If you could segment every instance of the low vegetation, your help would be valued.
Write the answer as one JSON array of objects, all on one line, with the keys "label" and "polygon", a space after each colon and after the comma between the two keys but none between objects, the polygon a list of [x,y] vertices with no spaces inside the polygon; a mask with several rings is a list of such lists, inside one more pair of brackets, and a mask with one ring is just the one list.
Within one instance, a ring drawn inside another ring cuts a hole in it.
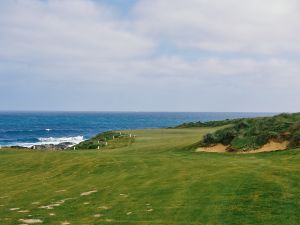
[{"label": "low vegetation", "polygon": [[228,146],[228,150],[235,151],[245,151],[257,149],[261,147],[271,141],[281,142],[288,141],[288,147],[293,148],[300,147],[300,113],[294,114],[281,114],[276,116],[270,117],[256,118],[233,120],[228,120],[216,122],[216,124],[225,124],[229,126],[212,133],[205,135],[200,145],[204,147],[212,146],[218,144],[222,144]]},{"label": "low vegetation", "polygon": [[109,131],[110,132],[107,132],[101,133],[90,139],[82,142],[70,148],[70,149],[74,149],[74,147],[78,150],[97,149],[101,150],[106,149],[113,149],[122,147],[126,147],[134,142],[135,135],[126,133]]},{"label": "low vegetation", "polygon": [[225,119],[227,120],[215,121],[202,122],[200,121],[196,122],[192,122],[184,123],[175,127],[176,128],[199,128],[212,127],[216,127],[228,125],[232,124],[237,123],[243,120],[244,119],[235,119],[229,120],[231,119]]}]

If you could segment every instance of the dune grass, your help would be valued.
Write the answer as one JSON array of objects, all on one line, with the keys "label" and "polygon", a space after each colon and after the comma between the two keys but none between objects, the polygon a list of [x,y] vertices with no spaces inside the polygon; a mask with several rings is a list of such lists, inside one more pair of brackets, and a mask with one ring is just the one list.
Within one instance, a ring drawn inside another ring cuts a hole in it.
[{"label": "dune grass", "polygon": [[173,224],[187,225],[191,224],[220,225],[267,225],[298,225],[300,220],[300,151],[296,149],[279,152],[246,155],[242,154],[222,153],[195,153],[191,150],[191,146],[198,142],[205,133],[212,132],[217,128],[193,128],[189,129],[152,129],[126,132],[137,135],[134,142],[128,146],[111,150],[45,151],[0,150],[0,224],[24,224],[20,219],[39,219],[45,224]]}]

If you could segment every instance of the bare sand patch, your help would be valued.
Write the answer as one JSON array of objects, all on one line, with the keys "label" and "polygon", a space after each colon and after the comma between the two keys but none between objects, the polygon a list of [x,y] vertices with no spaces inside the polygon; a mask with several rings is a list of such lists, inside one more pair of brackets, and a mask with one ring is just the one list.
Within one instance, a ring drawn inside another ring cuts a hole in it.
[{"label": "bare sand patch", "polygon": [[8,210],[13,211],[15,211],[21,209],[19,208],[11,208]]},{"label": "bare sand patch", "polygon": [[196,150],[196,152],[214,152],[219,153],[226,152],[226,149],[230,146],[227,146],[222,144],[218,144],[213,146],[207,147],[201,147]]},{"label": "bare sand patch", "polygon": [[120,194],[120,196],[127,198],[128,196],[128,194]]},{"label": "bare sand patch", "polygon": [[54,204],[52,204],[44,206],[41,206],[38,208],[43,209],[54,209],[52,208],[57,207],[61,205],[62,204],[56,203]]},{"label": "bare sand patch", "polygon": [[19,219],[20,222],[27,224],[34,224],[43,223],[43,221],[39,219]]},{"label": "bare sand patch", "polygon": [[55,191],[56,193],[65,192],[67,191],[64,189],[63,190],[59,190]]},{"label": "bare sand patch", "polygon": [[49,210],[54,208],[55,207],[61,206],[63,204],[67,201],[72,199],[74,198],[68,198],[60,200],[48,205],[40,206],[39,208],[43,209],[47,209]]},{"label": "bare sand patch", "polygon": [[107,210],[111,208],[112,207],[106,206],[99,206],[98,209],[103,210]]},{"label": "bare sand patch", "polygon": [[245,152],[243,153],[253,153],[268,152],[282,150],[286,150],[288,147],[289,142],[287,141],[282,142],[278,142],[271,140],[272,141],[268,141],[270,142],[264,145],[260,148],[258,149]]},{"label": "bare sand patch", "polygon": [[101,214],[95,214],[94,217],[96,218],[98,218],[104,215]]},{"label": "bare sand patch", "polygon": [[72,200],[74,198],[67,198],[65,199],[60,200],[54,203],[58,204],[62,204],[69,200]]},{"label": "bare sand patch", "polygon": [[22,213],[27,213],[31,211],[27,210],[20,210],[17,212]]},{"label": "bare sand patch", "polygon": [[81,196],[87,196],[92,194],[98,192],[97,190],[94,190],[90,191],[81,193]]},{"label": "bare sand patch", "polygon": [[66,221],[64,221],[60,223],[62,224],[60,225],[70,225],[70,222]]}]

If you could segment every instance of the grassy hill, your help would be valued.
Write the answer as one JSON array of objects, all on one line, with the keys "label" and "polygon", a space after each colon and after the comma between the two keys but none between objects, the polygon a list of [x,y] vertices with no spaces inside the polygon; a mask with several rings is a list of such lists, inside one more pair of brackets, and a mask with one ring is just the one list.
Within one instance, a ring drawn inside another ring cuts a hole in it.
[{"label": "grassy hill", "polygon": [[58,151],[9,150],[1,149],[0,154],[0,224],[6,225],[24,224],[30,222],[43,222],[40,224],[89,224],[129,224],[163,224],[238,225],[298,225],[300,220],[300,176],[300,151],[296,149],[279,152],[264,153],[252,155],[232,154],[195,153],[192,149],[199,139],[208,133],[212,133],[224,127],[209,128],[163,129],[153,129],[121,132],[128,134],[136,134],[134,142],[114,149]]},{"label": "grassy hill", "polygon": [[184,124],[178,127],[204,127],[222,125],[226,125],[228,126],[215,132],[205,135],[199,146],[206,147],[213,146],[217,144],[222,144],[228,147],[228,151],[246,151],[260,148],[271,141],[280,142],[288,142],[288,148],[293,148],[300,147],[300,113],[296,113],[294,114],[281,114],[276,116],[270,117],[255,118],[231,120],[220,121],[216,121],[205,123],[200,122],[196,123]]}]

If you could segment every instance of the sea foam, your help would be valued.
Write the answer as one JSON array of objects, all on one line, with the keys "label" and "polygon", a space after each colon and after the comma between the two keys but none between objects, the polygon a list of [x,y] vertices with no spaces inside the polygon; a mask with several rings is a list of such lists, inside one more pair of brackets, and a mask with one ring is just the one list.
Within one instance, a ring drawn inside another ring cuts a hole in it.
[{"label": "sea foam", "polygon": [[84,139],[84,137],[82,136],[76,136],[74,137],[62,137],[56,138],[52,137],[46,138],[38,138],[39,142],[38,141],[37,145],[50,144],[58,144],[66,142],[71,142],[69,143],[77,144],[83,141]]},{"label": "sea foam", "polygon": [[83,141],[84,141],[84,137],[82,136],[77,136],[73,137],[62,137],[54,138],[56,137],[42,138],[38,138],[39,141],[34,143],[16,143],[12,145],[17,146],[25,147],[29,148],[35,145],[48,145],[50,144],[57,145],[61,143],[67,142],[72,143],[70,146],[78,144]]}]

